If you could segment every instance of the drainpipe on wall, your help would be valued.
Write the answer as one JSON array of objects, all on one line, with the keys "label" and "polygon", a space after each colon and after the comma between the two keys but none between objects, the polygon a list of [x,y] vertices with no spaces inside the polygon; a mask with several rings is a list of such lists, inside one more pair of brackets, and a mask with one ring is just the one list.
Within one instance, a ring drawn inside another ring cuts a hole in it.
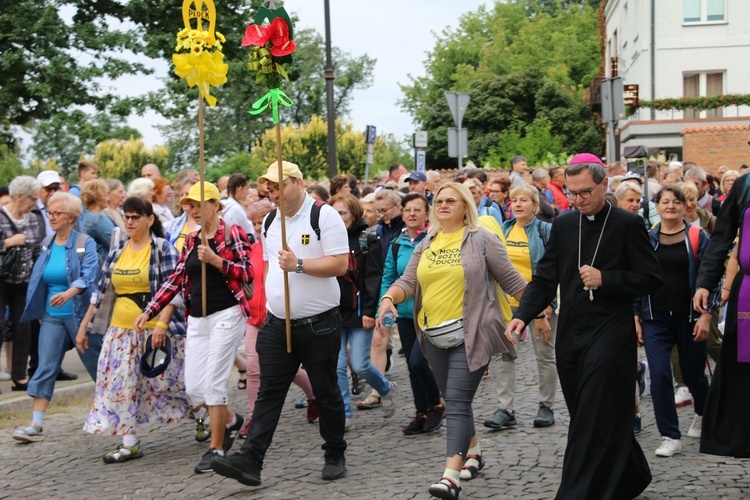
[{"label": "drainpipe on wall", "polygon": [[[650,39],[650,54],[651,76],[651,99],[656,100],[656,95],[655,91],[656,87],[655,76],[655,0],[651,0],[650,3],[651,16]],[[655,109],[651,107],[651,120],[655,120]]]}]

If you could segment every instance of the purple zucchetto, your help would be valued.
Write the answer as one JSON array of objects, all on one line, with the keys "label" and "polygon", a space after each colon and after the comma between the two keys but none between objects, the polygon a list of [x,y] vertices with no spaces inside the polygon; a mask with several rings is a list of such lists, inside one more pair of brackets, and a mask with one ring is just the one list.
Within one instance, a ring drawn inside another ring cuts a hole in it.
[{"label": "purple zucchetto", "polygon": [[600,158],[593,154],[589,153],[580,153],[573,157],[568,163],[570,165],[584,163],[595,163],[600,165],[604,165]]}]

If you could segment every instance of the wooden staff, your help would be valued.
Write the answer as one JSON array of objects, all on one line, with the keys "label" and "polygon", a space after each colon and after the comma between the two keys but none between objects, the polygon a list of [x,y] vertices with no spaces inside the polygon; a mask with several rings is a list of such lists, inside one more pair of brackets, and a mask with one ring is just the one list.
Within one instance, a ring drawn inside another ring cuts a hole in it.
[{"label": "wooden staff", "polygon": [[[284,186],[282,150],[281,124],[277,122],[276,127],[277,157],[279,188],[280,199],[279,206],[281,229],[282,249],[289,251],[286,236]],[[289,285],[288,272],[284,269],[283,275],[285,310],[285,319],[287,352],[292,353],[290,314],[290,306]]]},{"label": "wooden staff", "polygon": [[[204,108],[203,96],[199,93],[198,97],[199,105],[198,111],[199,133],[199,166],[200,188],[200,207],[201,229],[201,245],[207,245],[206,227],[205,220],[205,205],[204,182]],[[207,309],[206,270],[206,266],[205,262],[201,262],[201,279],[202,301],[202,316],[205,317]]]}]

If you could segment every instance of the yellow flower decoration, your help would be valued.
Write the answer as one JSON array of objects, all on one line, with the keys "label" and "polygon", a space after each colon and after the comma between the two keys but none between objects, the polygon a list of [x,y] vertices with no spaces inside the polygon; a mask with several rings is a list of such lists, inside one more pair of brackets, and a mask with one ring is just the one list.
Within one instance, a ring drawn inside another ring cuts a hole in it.
[{"label": "yellow flower decoration", "polygon": [[209,105],[213,107],[216,103],[216,97],[210,95],[210,87],[224,84],[227,80],[228,65],[223,62],[222,44],[227,40],[220,32],[215,32],[215,39],[212,44],[209,31],[184,28],[178,33],[176,39],[177,43],[175,49],[177,53],[172,55],[176,74],[181,78],[185,78],[190,88],[197,85],[200,93]]}]

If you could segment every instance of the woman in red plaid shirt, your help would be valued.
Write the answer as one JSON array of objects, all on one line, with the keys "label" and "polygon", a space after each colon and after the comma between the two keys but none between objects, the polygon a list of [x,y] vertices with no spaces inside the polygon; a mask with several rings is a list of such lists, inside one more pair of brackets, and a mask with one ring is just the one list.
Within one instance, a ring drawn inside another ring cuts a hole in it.
[{"label": "woman in red plaid shirt", "polygon": [[[228,227],[218,215],[222,208],[219,190],[212,183],[204,182],[205,220],[200,220],[201,183],[194,184],[180,203],[206,233],[207,245],[200,244],[200,231],[188,235],[174,272],[137,319],[135,327],[139,329],[171,301],[178,292],[182,293],[188,316],[185,373],[186,391],[191,401],[197,424],[196,440],[204,441],[210,438],[210,448],[193,470],[197,473],[212,472],[213,457],[222,456],[231,449],[244,421],[242,416],[228,409],[228,382],[236,351],[243,338],[246,320],[250,315],[250,307],[243,291],[243,284],[253,280],[250,243],[244,230],[238,224]],[[206,264],[206,310],[203,311],[201,273],[202,262]]]}]

